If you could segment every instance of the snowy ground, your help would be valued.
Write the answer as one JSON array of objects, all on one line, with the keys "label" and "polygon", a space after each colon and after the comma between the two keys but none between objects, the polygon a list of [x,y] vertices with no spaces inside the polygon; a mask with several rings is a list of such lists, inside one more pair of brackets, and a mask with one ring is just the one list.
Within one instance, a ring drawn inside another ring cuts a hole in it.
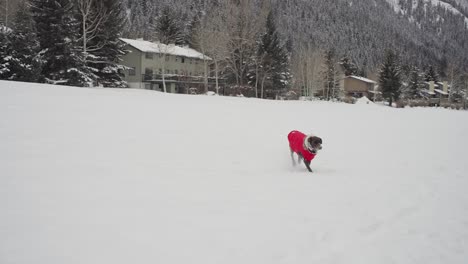
[{"label": "snowy ground", "polygon": [[[145,90],[90,89],[6,82],[0,81],[0,264],[56,264],[201,263],[206,264],[349,263],[435,263],[468,263],[468,112],[426,108],[396,109],[369,104],[351,105],[325,102],[271,101],[252,99],[164,94]],[[292,128],[322,136],[325,147],[312,163],[315,174],[309,174],[304,167],[292,168],[285,136]]]}]

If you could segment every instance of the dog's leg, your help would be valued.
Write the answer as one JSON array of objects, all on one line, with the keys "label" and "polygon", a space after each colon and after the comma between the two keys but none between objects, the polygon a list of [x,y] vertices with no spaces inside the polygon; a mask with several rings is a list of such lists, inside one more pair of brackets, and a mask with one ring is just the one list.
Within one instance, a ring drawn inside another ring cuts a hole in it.
[{"label": "dog's leg", "polygon": [[294,157],[294,153],[292,149],[290,149],[291,157],[293,165],[294,166],[296,166],[296,163]]},{"label": "dog's leg", "polygon": [[310,167],[310,162],[309,161],[305,161],[304,159],[304,163],[309,172],[313,172],[311,168]]},{"label": "dog's leg", "polygon": [[301,154],[300,153],[296,154],[298,155],[298,163],[300,166],[302,159],[303,161],[303,158]]}]

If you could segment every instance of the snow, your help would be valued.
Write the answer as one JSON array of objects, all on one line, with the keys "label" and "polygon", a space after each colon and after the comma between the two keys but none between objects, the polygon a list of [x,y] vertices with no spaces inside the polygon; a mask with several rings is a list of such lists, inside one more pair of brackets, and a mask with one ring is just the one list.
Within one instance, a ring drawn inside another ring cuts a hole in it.
[{"label": "snow", "polygon": [[[314,101],[274,101],[232,97],[166,94],[147,90],[127,89],[81,88],[0,81],[0,264],[122,263],[287,264],[433,263],[465,264],[468,257],[468,164],[466,157],[468,146],[468,112],[430,108],[391,108],[373,104],[355,105]],[[314,173],[308,173],[303,166],[292,168],[286,137],[293,128],[323,137],[323,149],[311,164]]]},{"label": "snow", "polygon": [[350,75],[352,76],[347,76],[347,77],[359,80],[367,83],[376,84],[376,82],[372,80],[359,76],[358,76]]},{"label": "snow", "polygon": [[448,93],[442,90],[438,89],[434,89],[434,91],[440,94],[444,95],[448,95]]},{"label": "snow", "polygon": [[209,57],[193,49],[186,47],[182,47],[174,45],[168,45],[160,43],[155,43],[143,40],[138,40],[121,38],[121,40],[139,50],[143,52],[158,53],[163,53],[172,55],[177,56],[181,56],[191,58],[203,59],[212,60]]},{"label": "snow", "polygon": [[[450,12],[454,13],[454,14],[463,16],[465,21],[465,24],[468,28],[468,18],[464,16],[461,12],[450,4],[440,0],[423,0],[423,1],[425,5],[429,3],[434,6],[438,6],[439,5],[444,8]],[[388,3],[390,3],[396,13],[398,13],[402,11],[399,5],[399,0],[387,0]],[[418,1],[414,1],[412,5],[417,5]]]},{"label": "snow", "polygon": [[355,104],[372,104],[374,103],[365,96],[362,97],[356,100]]}]

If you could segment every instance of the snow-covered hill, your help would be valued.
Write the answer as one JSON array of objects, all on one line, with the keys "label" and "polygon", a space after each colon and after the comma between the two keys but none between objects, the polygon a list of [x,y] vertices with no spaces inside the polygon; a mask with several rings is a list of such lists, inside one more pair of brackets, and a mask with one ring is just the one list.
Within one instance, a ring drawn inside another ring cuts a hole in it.
[{"label": "snow-covered hill", "polygon": [[[440,109],[396,109],[370,104],[353,105],[323,102],[269,101],[252,99],[164,94],[145,90],[76,88],[0,81],[0,264],[121,263],[202,263],[206,264],[251,263],[400,263],[465,263],[468,258],[468,164],[468,112]],[[316,173],[310,174],[302,167],[292,168],[286,140],[287,132],[296,129],[322,136],[325,147],[311,164]]]},{"label": "snow-covered hill", "polygon": [[[453,14],[464,16],[467,27],[468,27],[468,17],[467,17],[461,12],[451,4],[441,0],[422,0],[425,5],[431,4],[429,5],[435,6],[439,6],[443,7],[450,12],[455,13]],[[400,4],[400,0],[387,0],[393,7],[396,13],[397,12],[398,14],[398,12],[402,11]],[[467,2],[463,1],[457,1],[457,3],[461,5],[463,7],[468,8],[467,6]],[[412,4],[415,9],[418,5],[418,1],[413,0]]]}]

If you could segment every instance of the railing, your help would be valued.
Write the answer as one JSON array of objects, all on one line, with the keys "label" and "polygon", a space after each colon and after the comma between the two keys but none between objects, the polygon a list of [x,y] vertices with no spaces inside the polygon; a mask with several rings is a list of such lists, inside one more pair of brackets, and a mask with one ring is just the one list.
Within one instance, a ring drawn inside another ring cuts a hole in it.
[{"label": "railing", "polygon": [[[172,74],[165,74],[164,76],[164,80],[167,81],[173,82],[190,83],[204,83],[204,77],[202,76],[191,76]],[[162,82],[163,76],[162,74],[142,74],[142,81],[145,82]],[[208,77],[208,83],[215,83],[217,78],[213,77]],[[224,78],[218,78],[218,82],[224,82]]]}]

